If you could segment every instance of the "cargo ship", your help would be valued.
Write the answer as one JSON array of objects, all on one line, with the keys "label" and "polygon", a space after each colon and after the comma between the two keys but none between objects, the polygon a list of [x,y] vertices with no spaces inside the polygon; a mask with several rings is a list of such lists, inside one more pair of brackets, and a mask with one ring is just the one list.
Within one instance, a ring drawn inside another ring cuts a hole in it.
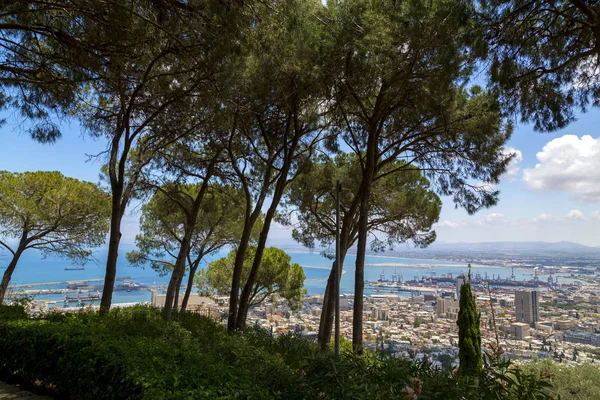
[{"label": "cargo ship", "polygon": [[64,270],[67,271],[80,270],[84,270],[84,266],[80,266],[78,267],[65,267]]}]

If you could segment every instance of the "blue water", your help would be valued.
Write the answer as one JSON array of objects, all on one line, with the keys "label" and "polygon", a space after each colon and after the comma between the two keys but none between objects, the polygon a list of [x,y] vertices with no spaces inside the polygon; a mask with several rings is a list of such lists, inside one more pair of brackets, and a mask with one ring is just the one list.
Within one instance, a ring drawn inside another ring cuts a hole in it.
[{"label": "blue water", "polygon": [[[32,250],[25,251],[12,277],[11,285],[104,278],[107,250],[103,249],[94,253],[95,260],[87,263],[84,270],[65,271],[64,267],[72,267],[69,261],[52,257],[43,258],[39,252]],[[438,276],[450,272],[455,276],[462,272],[466,272],[466,265],[444,261],[411,259],[383,256],[366,256],[365,280],[378,280],[383,270],[388,280],[396,272],[403,275],[404,280],[410,280],[416,277],[430,276],[433,270]],[[317,253],[289,251],[292,261],[303,266],[306,277],[305,287],[309,294],[323,294],[332,263],[333,262]],[[117,277],[129,278],[135,282],[151,286],[155,285],[159,286],[168,283],[169,276],[161,276],[151,268],[131,267],[125,257],[126,252],[133,248],[124,246],[119,253],[117,268]],[[345,271],[341,281],[341,293],[352,293],[354,288],[355,255],[347,255],[344,264]],[[114,291],[113,303],[141,302],[150,300],[150,291]],[[503,278],[508,278],[511,273],[511,268],[491,268],[483,267],[474,269],[473,273],[478,272],[484,275],[486,271],[490,274],[499,275]],[[0,275],[8,263],[8,253],[0,253]],[[59,301],[63,299],[62,295],[35,296],[38,299]],[[213,260],[224,256],[227,252],[223,251],[206,258],[203,267]],[[514,270],[517,280],[530,279],[526,271]],[[419,268],[407,266],[419,264],[433,265],[433,268]],[[50,285],[38,288],[55,288],[64,286]],[[92,284],[101,285],[101,281]],[[397,266],[402,263],[406,266]],[[367,289],[366,294],[370,293]]]},{"label": "blue water", "polygon": [[[431,276],[432,272],[438,276],[452,273],[455,277],[461,273],[467,273],[468,269],[466,264],[460,264],[448,261],[425,259],[412,259],[375,255],[366,255],[365,260],[365,271],[364,275],[366,281],[375,281],[379,279],[382,271],[387,279],[391,279],[393,273],[402,274],[404,281]],[[316,253],[304,252],[289,252],[293,261],[303,266],[307,280],[304,285],[309,294],[322,294],[326,286],[326,280],[333,262]],[[345,258],[343,268],[345,272],[340,283],[342,293],[353,293],[356,256],[349,254]],[[486,273],[508,279],[512,273],[511,268],[501,267],[473,267],[473,274],[480,273],[483,277]],[[517,280],[531,279],[524,270],[515,270],[514,273]],[[425,268],[416,266],[429,265],[434,268]],[[374,293],[365,288],[365,294]],[[413,268],[407,265],[416,265]]]}]

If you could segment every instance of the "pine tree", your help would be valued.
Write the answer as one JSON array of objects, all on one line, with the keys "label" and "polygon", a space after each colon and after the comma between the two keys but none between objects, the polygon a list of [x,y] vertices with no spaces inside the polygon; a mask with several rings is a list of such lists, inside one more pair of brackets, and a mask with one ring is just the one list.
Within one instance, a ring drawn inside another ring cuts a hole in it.
[{"label": "pine tree", "polygon": [[481,371],[482,367],[481,339],[480,326],[480,314],[477,310],[475,300],[472,294],[470,283],[470,272],[469,274],[469,280],[464,283],[460,289],[460,305],[457,323],[459,330],[459,359],[460,363],[458,371],[460,375],[476,375]]}]

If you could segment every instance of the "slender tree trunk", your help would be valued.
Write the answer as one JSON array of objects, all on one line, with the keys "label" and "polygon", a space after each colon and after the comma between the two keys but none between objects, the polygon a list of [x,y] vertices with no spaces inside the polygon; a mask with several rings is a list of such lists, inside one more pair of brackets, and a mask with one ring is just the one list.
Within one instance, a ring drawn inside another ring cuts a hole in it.
[{"label": "slender tree trunk", "polygon": [[[332,269],[328,279],[324,297],[323,306],[321,312],[318,336],[318,341],[322,350],[329,347],[331,342],[332,332],[335,316],[335,281],[337,273],[336,271],[337,267],[337,260],[335,260],[332,265]],[[343,265],[347,252],[347,248],[345,248],[345,242],[342,238],[341,243],[341,258],[342,268],[343,270]],[[339,278],[341,281],[341,276]]]},{"label": "slender tree trunk", "polygon": [[250,298],[258,273],[271,224],[280,201],[286,186],[289,184],[288,175],[299,139],[298,133],[296,133],[285,156],[283,165],[272,196],[271,204],[265,216],[263,227],[260,234],[255,255],[249,276],[244,286],[240,297],[235,326],[239,330],[243,330],[246,324],[247,315],[250,304]]},{"label": "slender tree trunk", "polygon": [[333,293],[335,290],[335,281],[337,274],[337,259],[332,263],[332,268],[328,279],[324,296],[320,319],[318,335],[318,340],[321,350],[324,350],[330,346],[334,319],[335,303]]},{"label": "slender tree trunk", "polygon": [[[330,346],[334,321],[335,305],[335,298],[334,294],[335,288],[336,270],[336,265],[334,261],[328,280],[324,296],[323,306],[321,312],[318,336],[318,341],[322,350]],[[341,262],[343,270],[344,261],[348,250],[354,243],[354,239],[349,239],[355,235],[352,228],[355,214],[358,206],[357,199],[356,199],[344,213],[344,217],[341,224],[340,242]]]},{"label": "slender tree trunk", "polygon": [[375,172],[377,143],[375,134],[370,131],[367,146],[366,162],[361,187],[361,194],[359,212],[357,254],[355,272],[355,288],[354,299],[353,322],[353,349],[356,353],[361,354],[363,349],[363,331],[364,277],[364,269],[368,229],[368,219],[371,187]]},{"label": "slender tree trunk", "polygon": [[13,273],[15,269],[20,257],[25,249],[25,245],[20,244],[14,254],[12,259],[4,273],[0,285],[0,304],[3,304],[4,300],[7,290],[9,284]]},{"label": "slender tree trunk", "polygon": [[[254,226],[259,217],[266,193],[263,191],[256,204],[252,213],[248,215],[245,220],[241,238],[239,243],[237,249],[232,278],[232,285],[230,293],[229,311],[228,318],[228,330],[233,332],[236,328],[236,324],[237,318],[241,277],[243,271],[243,267],[250,240]],[[270,172],[266,172],[263,184],[263,188],[270,176]],[[251,206],[251,202],[248,197],[246,206],[248,211]]]},{"label": "slender tree trunk", "polygon": [[232,285],[230,295],[228,323],[228,330],[232,331],[236,329],[236,325],[239,297],[240,283],[243,270],[243,265],[248,247],[254,222],[250,223],[246,223],[238,246],[236,256],[232,280]]},{"label": "slender tree trunk", "polygon": [[182,313],[186,311],[189,300],[193,287],[194,277],[198,267],[200,259],[197,259],[190,267],[190,269],[186,291],[183,298],[181,306],[181,311]]},{"label": "slender tree trunk", "polygon": [[179,299],[180,294],[181,284],[183,280],[183,275],[180,277],[176,287],[175,292],[173,303],[173,309],[176,310],[178,309]]},{"label": "slender tree trunk", "polygon": [[281,197],[281,193],[276,193],[271,205],[271,206],[267,212],[257,245],[256,251],[249,276],[242,290],[240,297],[236,320],[236,329],[243,330],[246,323],[247,314],[250,303],[250,298],[258,272],[267,240],[271,222],[274,216],[277,205]]},{"label": "slender tree trunk", "polygon": [[122,216],[124,212],[121,206],[122,195],[121,195],[123,188],[121,183],[116,189],[113,189],[112,197],[111,224],[106,269],[103,290],[100,305],[100,313],[105,314],[110,310],[116,275],[119,246],[122,235],[120,231]]},{"label": "slender tree trunk", "polygon": [[[337,265],[334,260],[328,280],[324,296],[323,306],[321,312],[318,336],[318,341],[322,350],[330,346],[334,321],[335,305],[335,296],[334,296]],[[354,204],[345,212],[341,227],[340,242],[340,246],[342,269],[347,252],[354,242],[353,240],[349,241],[350,230],[356,209],[356,205]]]},{"label": "slender tree trunk", "polygon": [[179,289],[185,272],[185,268],[190,250],[192,238],[196,227],[198,213],[211,178],[217,160],[216,156],[211,161],[207,169],[205,178],[194,200],[192,207],[187,216],[184,234],[168,287],[165,299],[165,306],[163,310],[163,318],[169,321],[173,306],[174,297],[179,295]]},{"label": "slender tree trunk", "polygon": [[180,282],[185,271],[186,260],[186,256],[189,251],[191,239],[193,231],[193,226],[196,224],[190,224],[188,223],[186,227],[184,235],[178,255],[168,286],[162,315],[165,320],[170,320],[171,315],[178,285]]},{"label": "slender tree trunk", "polygon": [[[364,263],[366,251],[366,245],[367,237],[366,224],[361,213],[359,220],[359,230],[357,250],[357,255],[355,271],[354,309],[353,312],[353,350],[357,353],[362,353],[362,346],[363,342],[362,338],[363,332],[363,326],[362,322],[363,316],[364,276]],[[361,209],[363,208],[361,203]]]},{"label": "slender tree trunk", "polygon": [[[227,327],[230,332],[235,330],[237,321],[241,279],[243,267],[253,228],[260,215],[263,204],[268,191],[268,186],[271,178],[272,168],[268,166],[263,176],[261,191],[252,212],[250,212],[252,205],[252,201],[250,191],[247,181],[238,169],[238,174],[242,182],[244,188],[246,199],[246,214],[243,231],[237,249],[232,278],[232,284],[230,294],[228,317],[228,323]],[[237,162],[232,158],[232,163]]]}]

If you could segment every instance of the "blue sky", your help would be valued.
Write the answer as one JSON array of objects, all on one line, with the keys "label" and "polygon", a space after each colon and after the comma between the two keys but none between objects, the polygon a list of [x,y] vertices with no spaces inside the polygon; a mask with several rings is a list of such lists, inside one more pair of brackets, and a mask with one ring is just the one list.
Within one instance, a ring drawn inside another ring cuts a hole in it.
[{"label": "blue sky", "polygon": [[[436,226],[439,241],[453,242],[508,241],[571,241],[594,246],[600,246],[600,119],[600,110],[595,109],[585,114],[580,114],[578,120],[565,129],[550,133],[537,133],[528,125],[518,124],[507,146],[519,155],[498,187],[501,192],[499,205],[470,216],[463,209],[455,209],[450,199],[445,198],[440,221]],[[33,141],[24,133],[22,127],[27,125],[12,114],[5,113],[0,115],[7,118],[7,123],[0,128],[0,169],[18,172],[29,170],[56,170],[75,178],[97,182],[101,163],[88,157],[103,152],[107,143],[87,137],[74,122],[65,126],[63,137],[54,145],[43,145]],[[123,244],[131,244],[137,231],[138,216],[133,209],[125,219],[123,229]],[[276,225],[271,232],[271,243],[279,245],[293,244],[289,230]]]}]

